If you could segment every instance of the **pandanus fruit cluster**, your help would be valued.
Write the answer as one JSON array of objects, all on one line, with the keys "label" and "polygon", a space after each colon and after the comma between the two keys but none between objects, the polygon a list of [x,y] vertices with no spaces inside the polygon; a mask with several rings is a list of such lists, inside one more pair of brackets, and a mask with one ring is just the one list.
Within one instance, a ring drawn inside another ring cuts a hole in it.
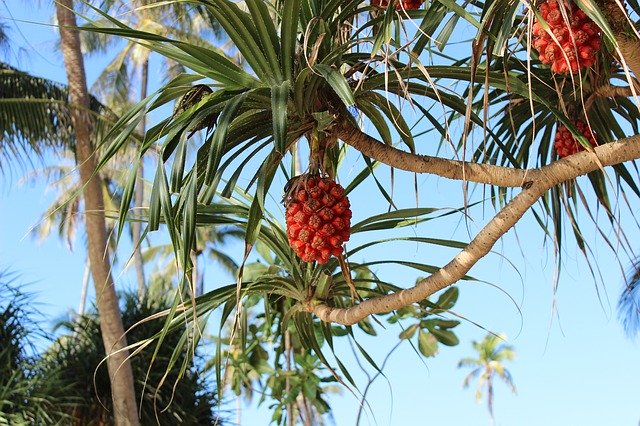
[{"label": "pandanus fruit cluster", "polygon": [[[559,157],[565,157],[584,150],[584,146],[580,144],[566,126],[562,125],[559,125],[555,136],[554,145]],[[574,124],[580,132],[587,140],[591,146],[596,146],[597,144],[593,133],[585,121],[577,120]]]},{"label": "pandanus fruit cluster", "polygon": [[[395,6],[396,10],[415,10],[419,9],[422,4],[423,4],[425,0],[400,0],[395,2]],[[371,4],[376,7],[381,8],[387,8],[389,4],[389,0],[371,0]]]},{"label": "pandanus fruit cluster", "polygon": [[540,5],[540,14],[546,23],[536,21],[532,27],[533,47],[538,51],[540,60],[543,64],[550,64],[552,71],[556,73],[576,73],[581,69],[591,67],[595,62],[597,54],[602,44],[602,37],[598,26],[574,3],[569,0],[548,0]]},{"label": "pandanus fruit cluster", "polygon": [[321,264],[327,263],[331,256],[341,256],[343,249],[343,243],[350,239],[350,222],[352,214],[349,201],[343,188],[332,179],[315,175],[302,175],[292,180],[285,196],[287,236],[289,244],[294,250],[297,256],[306,262],[316,261]]}]

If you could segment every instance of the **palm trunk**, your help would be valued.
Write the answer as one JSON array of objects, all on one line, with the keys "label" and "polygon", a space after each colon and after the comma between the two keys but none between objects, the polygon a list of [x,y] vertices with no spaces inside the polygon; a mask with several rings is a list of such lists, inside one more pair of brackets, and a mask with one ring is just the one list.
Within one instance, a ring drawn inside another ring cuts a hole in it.
[{"label": "palm trunk", "polygon": [[204,284],[202,280],[198,271],[198,259],[200,251],[196,249],[191,250],[191,263],[192,261],[191,278],[192,286],[195,297],[201,296],[204,292],[203,286]]},{"label": "palm trunk", "polygon": [[495,425],[495,420],[493,410],[493,392],[492,375],[490,375],[488,380],[487,387],[488,388],[487,395],[487,401],[488,409],[490,416],[491,425]]},{"label": "palm trunk", "polygon": [[85,206],[85,222],[88,246],[88,255],[96,293],[96,299],[104,345],[108,356],[107,363],[110,380],[113,405],[113,413],[116,425],[139,425],[132,370],[128,357],[128,351],[122,349],[127,345],[113,280],[111,276],[109,258],[104,255],[107,244],[107,235],[105,222],[102,189],[96,170],[96,161],[91,140],[91,122],[88,113],[89,101],[84,64],[76,24],[72,0],[58,0],[55,5],[61,38],[61,45],[69,86],[69,98],[72,105],[71,114],[76,136],[76,158],[79,166]]},{"label": "palm trunk", "polygon": [[87,258],[85,262],[85,270],[83,276],[79,308],[78,309],[78,315],[80,316],[84,315],[85,309],[88,290],[89,281],[91,272],[89,259]]},{"label": "palm trunk", "polygon": [[[141,300],[146,292],[146,284],[144,270],[144,266],[141,251],[141,243],[142,225],[139,220],[134,220],[131,226],[132,238],[134,246],[133,260],[135,266],[138,289],[138,296]],[[138,168],[135,187],[134,202],[134,208],[141,208],[144,202],[144,161],[140,158],[140,163]],[[140,95],[141,101],[147,97],[148,82],[149,60],[148,55],[142,64],[141,71],[141,84]],[[139,124],[138,131],[143,137],[146,130],[146,121],[143,117]]]},{"label": "palm trunk", "polygon": [[[289,372],[291,371],[291,338],[290,331],[286,328],[284,338],[285,364],[286,371]],[[286,407],[287,413],[287,426],[292,426],[295,424],[294,413],[294,406],[293,402],[289,402]],[[289,379],[289,374],[285,378],[285,395],[290,398],[291,387]]]}]

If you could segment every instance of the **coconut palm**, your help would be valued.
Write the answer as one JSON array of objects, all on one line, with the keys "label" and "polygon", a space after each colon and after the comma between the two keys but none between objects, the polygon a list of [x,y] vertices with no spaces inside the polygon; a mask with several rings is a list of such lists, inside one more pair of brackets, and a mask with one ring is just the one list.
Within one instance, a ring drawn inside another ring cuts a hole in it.
[{"label": "coconut palm", "polygon": [[[34,166],[33,158],[41,158],[44,153],[54,153],[66,150],[74,151],[76,142],[70,112],[68,86],[43,78],[31,75],[0,61],[0,153],[3,157],[0,163],[0,167],[9,166],[12,162]],[[97,128],[105,128],[109,121],[115,120],[115,116],[94,97],[90,97],[90,115],[96,118]]]},{"label": "coconut palm", "polygon": [[[102,188],[94,175],[95,159],[90,151],[92,133],[103,125],[111,116],[86,90],[82,60],[72,54],[79,52],[79,42],[75,42],[71,29],[63,29],[67,42],[63,44],[63,52],[70,63],[71,84],[68,88],[41,78],[34,77],[4,64],[1,71],[0,112],[3,124],[0,142],[2,155],[9,156],[13,159],[31,158],[30,153],[35,152],[39,157],[48,148],[71,148],[76,155],[76,160],[84,169],[83,182],[85,207],[90,211],[98,211],[89,220],[93,224],[87,228],[89,244],[89,258],[94,257],[91,267],[94,273],[94,282],[103,283],[110,279],[108,259],[103,258],[104,247],[100,241],[103,236],[106,243],[102,202]],[[123,333],[117,304],[113,298],[101,297],[101,305],[106,319],[113,328],[111,333],[105,333],[110,343],[121,341]],[[75,18],[63,9],[58,22],[66,22],[71,28]],[[126,361],[119,380],[126,379]],[[104,295],[102,284],[97,285],[97,294]],[[134,408],[130,413],[135,413],[135,396],[130,392]],[[94,182],[98,185],[86,186],[87,182]],[[112,371],[116,372],[116,364],[112,363]],[[125,355],[117,364],[127,359]],[[72,103],[77,108],[68,108]],[[119,388],[126,389],[126,385]]]},{"label": "coconut palm", "polygon": [[473,380],[477,380],[475,397],[478,402],[482,400],[483,396],[483,392],[486,388],[487,407],[493,424],[494,421],[493,407],[494,401],[494,379],[496,376],[504,381],[509,387],[513,393],[516,393],[516,388],[513,382],[511,374],[504,366],[504,361],[514,361],[516,354],[512,346],[505,343],[506,336],[502,334],[498,335],[488,334],[479,342],[475,341],[471,342],[474,349],[478,354],[477,358],[464,358],[459,361],[458,368],[472,368],[472,370],[465,378],[463,382],[463,387],[467,388]]},{"label": "coconut palm", "polygon": [[89,258],[103,318],[105,347],[117,352],[108,362],[111,374],[114,405],[118,411],[131,420],[127,424],[137,424],[136,405],[130,366],[127,357],[127,350],[118,353],[117,348],[127,346],[111,277],[109,260],[102,255],[107,242],[102,199],[102,188],[95,170],[97,162],[92,147],[92,134],[104,120],[95,120],[95,104],[86,87],[86,80],[79,40],[75,26],[72,1],[62,3],[57,3],[57,17],[61,33],[61,46],[69,79],[68,91],[63,90],[60,86],[42,79],[35,78],[3,65],[2,70],[3,84],[1,108],[3,117],[0,138],[0,150],[6,157],[9,153],[15,159],[28,158],[27,151],[39,154],[46,145],[72,146],[80,169],[86,210],[95,212],[88,218],[87,227]]},{"label": "coconut palm", "polygon": [[56,3],[56,14],[60,30],[62,51],[69,84],[69,100],[75,107],[70,110],[76,139],[76,156],[82,182],[85,210],[91,213],[86,216],[85,223],[88,246],[88,255],[95,288],[103,341],[106,352],[115,421],[116,425],[139,425],[134,384],[125,335],[112,276],[109,258],[103,254],[108,243],[105,220],[102,187],[99,178],[95,173],[98,162],[92,140],[92,123],[90,117],[86,112],[90,105],[83,59],[73,6],[73,2],[69,0]]}]

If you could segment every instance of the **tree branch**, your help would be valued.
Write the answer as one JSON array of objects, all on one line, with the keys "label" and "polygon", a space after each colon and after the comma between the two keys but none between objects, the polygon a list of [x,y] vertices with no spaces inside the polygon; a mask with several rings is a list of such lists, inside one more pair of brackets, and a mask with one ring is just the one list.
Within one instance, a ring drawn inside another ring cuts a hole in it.
[{"label": "tree branch", "polygon": [[308,301],[305,306],[306,311],[313,313],[325,322],[334,322],[346,325],[355,324],[370,315],[380,313],[386,313],[422,300],[440,290],[457,282],[483,257],[487,255],[499,238],[515,225],[529,208],[549,189],[560,183],[599,169],[600,165],[609,166],[640,158],[640,135],[631,137],[597,147],[591,152],[585,151],[557,161],[544,167],[530,171],[529,175],[535,175],[536,179],[514,198],[483,228],[469,244],[446,265],[430,276],[420,281],[413,287],[394,293],[370,299],[349,308],[336,308],[314,300]]},{"label": "tree branch", "polygon": [[411,172],[432,174],[451,179],[479,183],[489,184],[504,187],[521,187],[527,182],[536,179],[537,169],[518,169],[487,164],[472,163],[456,160],[451,160],[433,156],[413,154],[383,143],[364,132],[352,123],[345,120],[338,126],[337,137],[367,156],[395,168]]},{"label": "tree branch", "polygon": [[640,93],[640,84],[637,83],[637,81],[633,80],[634,88],[630,86],[616,86],[608,84],[603,85],[598,87],[588,98],[584,105],[585,111],[589,111],[593,104],[597,98],[608,97],[630,97],[636,94]]}]

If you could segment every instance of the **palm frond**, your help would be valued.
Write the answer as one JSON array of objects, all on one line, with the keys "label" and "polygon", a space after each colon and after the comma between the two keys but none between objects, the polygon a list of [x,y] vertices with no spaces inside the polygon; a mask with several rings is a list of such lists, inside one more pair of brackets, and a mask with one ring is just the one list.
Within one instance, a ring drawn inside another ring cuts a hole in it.
[{"label": "palm frond", "polygon": [[625,333],[630,337],[635,337],[640,331],[640,263],[636,260],[631,267],[626,279],[625,285],[618,301],[618,316],[623,326]]},{"label": "palm frond", "polygon": [[[49,148],[57,149],[62,148],[75,150],[75,139],[68,101],[68,92],[66,86],[41,77],[37,77],[0,62],[0,168],[9,164],[9,160],[14,160],[23,165],[32,165],[34,157],[40,159]],[[96,119],[108,111],[92,96],[90,114]]]}]

